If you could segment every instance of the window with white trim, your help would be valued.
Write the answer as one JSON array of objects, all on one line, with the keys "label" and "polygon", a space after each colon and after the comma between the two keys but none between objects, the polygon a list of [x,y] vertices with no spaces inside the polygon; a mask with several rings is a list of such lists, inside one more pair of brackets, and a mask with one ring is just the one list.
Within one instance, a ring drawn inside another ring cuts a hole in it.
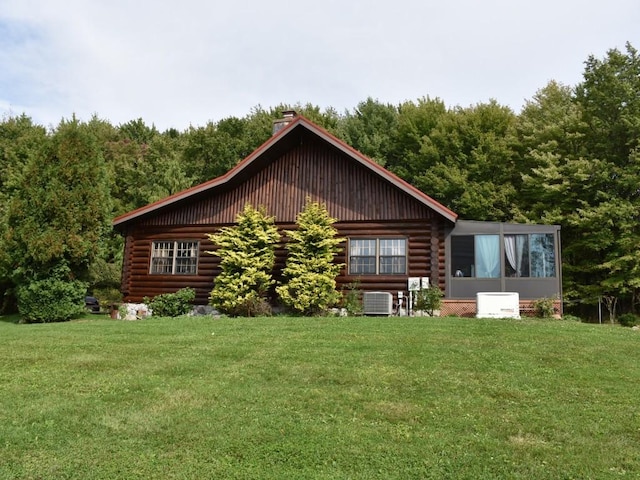
[{"label": "window with white trim", "polygon": [[406,274],[407,270],[407,238],[373,238],[357,239],[351,238],[349,241],[349,275],[374,275],[379,274],[383,275]]},{"label": "window with white trim", "polygon": [[154,241],[152,246],[150,272],[152,274],[197,274],[197,266],[199,242],[195,241]]}]

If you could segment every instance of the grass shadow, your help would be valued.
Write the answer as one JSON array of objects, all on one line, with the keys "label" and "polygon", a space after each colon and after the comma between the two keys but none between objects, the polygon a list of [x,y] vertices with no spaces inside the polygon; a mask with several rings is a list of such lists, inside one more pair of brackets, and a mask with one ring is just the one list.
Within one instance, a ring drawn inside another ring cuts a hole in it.
[{"label": "grass shadow", "polygon": [[18,314],[11,314],[9,315],[0,315],[0,322],[7,323],[11,323],[16,324],[20,323],[20,315]]},{"label": "grass shadow", "polygon": [[[85,322],[95,320],[106,319],[110,318],[109,314],[104,312],[94,313],[85,312],[73,318],[69,321]],[[17,324],[21,324],[21,318],[20,314],[16,313],[17,314],[0,315],[0,323]],[[38,322],[32,322],[35,323],[40,323]]]}]

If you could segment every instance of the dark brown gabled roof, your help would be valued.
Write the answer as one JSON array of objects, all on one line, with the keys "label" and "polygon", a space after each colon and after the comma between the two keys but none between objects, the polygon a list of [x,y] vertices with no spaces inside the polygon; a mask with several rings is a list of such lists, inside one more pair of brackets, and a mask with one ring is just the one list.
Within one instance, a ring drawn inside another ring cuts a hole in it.
[{"label": "dark brown gabled roof", "polygon": [[275,148],[293,131],[300,128],[306,129],[390,183],[394,185],[418,201],[436,212],[446,219],[452,222],[456,222],[457,214],[406,182],[354,149],[322,128],[302,116],[297,116],[288,125],[273,136],[228,172],[221,176],[122,215],[113,220],[113,226],[117,228],[127,223],[202,193],[214,190],[226,184],[249,168],[267,152]]}]

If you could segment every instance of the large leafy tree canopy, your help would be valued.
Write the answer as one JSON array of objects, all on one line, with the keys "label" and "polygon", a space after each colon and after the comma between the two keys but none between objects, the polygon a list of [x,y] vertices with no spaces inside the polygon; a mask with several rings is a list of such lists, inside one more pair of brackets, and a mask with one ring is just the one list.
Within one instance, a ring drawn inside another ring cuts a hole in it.
[{"label": "large leafy tree canopy", "polygon": [[640,293],[640,251],[637,240],[640,233],[640,149],[640,59],[635,49],[627,43],[626,53],[611,49],[603,60],[591,56],[585,64],[584,80],[572,91],[551,82],[522,112],[520,119],[524,157],[530,170],[522,170],[523,184],[523,198],[519,207],[524,217],[532,220],[558,223],[563,226],[565,293],[569,299],[588,301],[601,296],[629,297],[632,309]]},{"label": "large leafy tree canopy", "polygon": [[0,124],[0,287],[5,303],[19,276],[16,272],[42,272],[61,259],[68,263],[74,278],[82,278],[91,265],[111,266],[117,273],[123,241],[109,229],[109,219],[226,172],[270,137],[273,120],[280,118],[281,112],[292,108],[458,213],[463,219],[557,223],[562,226],[565,294],[570,299],[593,301],[600,295],[619,296],[631,308],[640,293],[640,252],[636,246],[640,228],[640,56],[629,43],[624,50],[611,49],[603,58],[588,57],[581,82],[573,87],[552,82],[540,89],[518,114],[495,101],[468,106],[447,107],[441,99],[428,97],[393,105],[370,98],[342,113],[308,104],[253,108],[244,118],[231,117],[180,132],[174,129],[163,132],[139,119],[117,126],[95,117],[84,123],[73,118],[47,130],[24,115],[3,117]]}]

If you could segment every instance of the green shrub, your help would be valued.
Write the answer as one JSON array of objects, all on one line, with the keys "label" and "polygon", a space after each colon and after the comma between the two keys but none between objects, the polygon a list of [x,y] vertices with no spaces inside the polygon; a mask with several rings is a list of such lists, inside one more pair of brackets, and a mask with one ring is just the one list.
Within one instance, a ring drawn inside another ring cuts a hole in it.
[{"label": "green shrub", "polygon": [[554,306],[554,302],[552,298],[545,298],[547,297],[538,299],[533,302],[533,306],[536,316],[540,318],[552,318],[555,312]]},{"label": "green shrub", "polygon": [[436,284],[430,284],[428,288],[419,290],[416,294],[415,310],[424,311],[428,316],[433,316],[435,311],[441,309],[443,293],[441,289]]},{"label": "green shrub", "polygon": [[128,308],[127,304],[122,304],[118,306],[118,312],[119,318],[123,320],[127,319],[128,313]]},{"label": "green shrub", "polygon": [[75,280],[65,280],[53,277],[40,280],[36,280],[18,287],[17,291],[18,309],[23,321],[28,323],[37,322],[55,322],[66,321],[84,312],[84,299],[87,287],[86,283]]},{"label": "green shrub", "polygon": [[237,309],[238,315],[250,317],[256,317],[271,316],[273,312],[272,311],[272,307],[266,299],[257,297],[255,298],[251,297],[246,299],[240,304],[238,304]]},{"label": "green shrub", "polygon": [[357,280],[353,282],[346,285],[346,292],[347,293],[343,292],[343,304],[349,316],[359,316],[363,314],[363,309],[362,292],[359,287],[361,286]]},{"label": "green shrub", "polygon": [[637,315],[632,313],[624,313],[626,314],[621,314],[618,318],[618,323],[623,326],[628,327],[632,327],[636,325],[640,325],[640,316]]},{"label": "green shrub", "polygon": [[336,288],[336,282],[331,276],[313,272],[299,272],[296,277],[290,279],[285,286],[279,287],[278,292],[283,303],[293,310],[305,316],[323,315],[327,313],[330,308],[338,303],[340,299],[340,295]]},{"label": "green shrub", "polygon": [[121,281],[122,265],[122,261],[112,262],[110,263],[101,258],[97,258],[89,265],[88,272],[88,278],[90,290],[113,288],[119,289]]},{"label": "green shrub", "polygon": [[17,313],[17,301],[16,296],[15,285],[11,281],[6,278],[2,278],[2,274],[0,271],[0,315],[5,314]]},{"label": "green shrub", "polygon": [[210,295],[210,304],[220,312],[232,316],[253,317],[260,311],[260,316],[270,314],[270,307],[267,299],[268,287],[272,282],[271,274],[252,267],[241,272],[233,274],[223,272],[216,277],[213,290]]},{"label": "green shrub", "polygon": [[174,293],[167,293],[159,295],[150,300],[147,296],[143,300],[149,307],[152,311],[153,316],[168,317],[175,317],[189,313],[192,308],[192,303],[195,298],[195,289],[188,287],[181,289]]}]

